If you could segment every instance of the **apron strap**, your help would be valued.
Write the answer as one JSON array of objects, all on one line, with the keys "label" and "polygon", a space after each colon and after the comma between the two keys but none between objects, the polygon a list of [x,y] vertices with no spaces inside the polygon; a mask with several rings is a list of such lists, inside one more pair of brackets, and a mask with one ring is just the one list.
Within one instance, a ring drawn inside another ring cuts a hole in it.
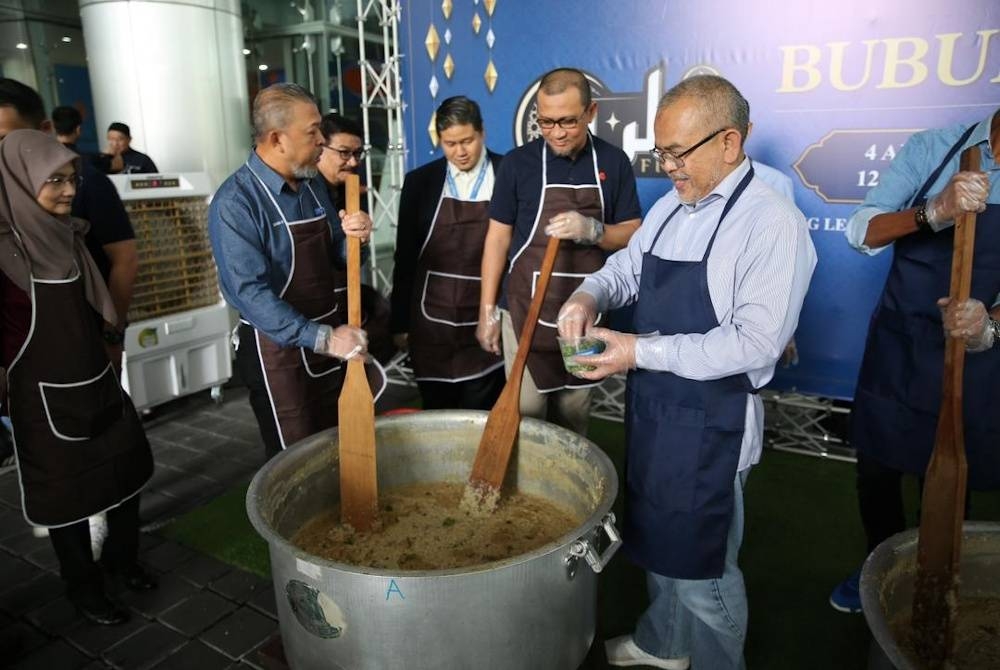
[{"label": "apron strap", "polygon": [[907,209],[925,201],[925,197],[929,189],[937,180],[949,162],[962,147],[972,134],[977,124],[974,124],[965,130],[958,140],[950,149],[941,162],[924,183],[921,188],[908,204]]}]

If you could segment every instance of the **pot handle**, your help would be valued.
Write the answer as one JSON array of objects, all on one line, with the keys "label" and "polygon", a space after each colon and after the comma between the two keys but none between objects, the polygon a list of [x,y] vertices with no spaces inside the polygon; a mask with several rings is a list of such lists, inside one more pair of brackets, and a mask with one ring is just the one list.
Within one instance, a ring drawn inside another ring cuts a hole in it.
[{"label": "pot handle", "polygon": [[[621,545],[622,540],[615,526],[615,517],[614,513],[608,513],[603,519],[600,527],[595,527],[593,532],[574,542],[571,546],[566,559],[567,564],[574,563],[581,557],[585,559],[595,573],[601,573]],[[595,548],[597,534],[602,527],[610,542],[599,556]]]}]

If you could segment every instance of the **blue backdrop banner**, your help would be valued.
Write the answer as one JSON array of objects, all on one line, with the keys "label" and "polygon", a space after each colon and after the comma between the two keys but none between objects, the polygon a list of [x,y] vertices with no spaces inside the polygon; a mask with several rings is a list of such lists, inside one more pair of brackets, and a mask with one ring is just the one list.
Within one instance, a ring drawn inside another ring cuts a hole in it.
[{"label": "blue backdrop banner", "polygon": [[671,187],[650,156],[654,112],[661,93],[691,73],[714,72],[731,80],[750,101],[753,130],[746,146],[749,156],[785,172],[794,182],[796,202],[809,221],[819,260],[796,335],[800,362],[778,371],[772,387],[840,398],[852,398],[870,315],[884,282],[890,253],[871,258],[849,248],[843,235],[850,214],[911,134],[919,129],[979,121],[1000,107],[1000,3],[995,0],[908,0],[782,3],[781,9],[760,0],[739,3],[717,0],[693,3],[622,0],[615,2],[544,2],[520,0],[431,0],[404,3],[401,28],[409,169],[441,155],[430,127],[435,107],[446,97],[462,94],[477,100],[484,110],[488,146],[501,153],[538,136],[534,99],[539,77],[552,68],[571,65],[587,72],[599,107],[591,132],[622,147],[632,160],[644,209]]}]

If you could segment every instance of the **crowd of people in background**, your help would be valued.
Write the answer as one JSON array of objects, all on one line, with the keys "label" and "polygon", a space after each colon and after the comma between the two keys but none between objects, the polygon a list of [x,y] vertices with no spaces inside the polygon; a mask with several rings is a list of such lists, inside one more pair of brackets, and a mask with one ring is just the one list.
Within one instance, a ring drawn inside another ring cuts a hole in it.
[{"label": "crowd of people in background", "polygon": [[[433,120],[444,156],[407,173],[401,194],[390,300],[369,292],[364,329],[346,324],[346,238],[369,242],[374,225],[367,211],[350,211],[344,185],[368,154],[361,127],[339,113],[322,114],[310,92],[290,82],[263,88],[252,103],[253,149],[211,199],[208,226],[222,294],[239,316],[235,359],[259,427],[266,459],[336,422],[346,360],[407,352],[425,409],[490,409],[504,387],[550,239],[561,241],[520,392],[520,412],[586,435],[593,387],[611,375],[627,376],[624,552],[647,573],[649,604],[632,634],[606,641],[607,658],[615,666],[742,668],[749,609],[738,556],[744,533],[744,487],[761,455],[764,421],[760,395],[792,338],[817,260],[805,218],[792,200],[788,180],[746,154],[751,105],[731,82],[714,74],[689,77],[665,93],[656,110],[652,154],[673,187],[642,216],[630,157],[588,131],[597,113],[589,82],[580,70],[560,67],[542,76],[536,97],[539,137],[503,156],[487,147],[482,109],[464,95],[443,100]],[[37,93],[16,81],[0,78],[0,281],[3,402],[15,443],[26,520],[49,532],[71,600],[89,621],[120,624],[128,613],[106,595],[106,579],[122,580],[129,589],[156,588],[156,581],[137,563],[138,497],[154,466],[140,420],[120,384],[121,346],[137,264],[135,237],[109,174],[157,171],[150,157],[132,148],[130,126],[116,121],[107,128],[108,151],[87,155],[77,150],[83,119],[74,107],[57,107],[48,120]],[[872,321],[856,397],[851,442],[858,450],[858,497],[869,549],[904,527],[899,481],[903,473],[922,474],[929,458],[939,404],[945,335],[961,338],[977,354],[966,434],[972,488],[1000,486],[1000,453],[992,447],[1000,426],[987,404],[996,381],[1000,277],[993,262],[1000,192],[987,175],[1000,139],[1000,111],[976,125],[915,134],[851,220],[847,240],[863,254],[894,248],[893,266]],[[947,301],[953,221],[965,211],[981,216],[970,301]],[[586,336],[603,340],[604,350],[573,359],[586,368],[568,373],[558,339]],[[837,610],[860,611],[855,573],[830,596]],[[99,562],[94,558],[88,517],[105,515],[107,536]],[[971,145],[985,148],[978,171],[958,171],[958,153]],[[631,305],[632,323],[611,328],[609,312]],[[384,380],[374,365],[369,378],[375,391]]]}]

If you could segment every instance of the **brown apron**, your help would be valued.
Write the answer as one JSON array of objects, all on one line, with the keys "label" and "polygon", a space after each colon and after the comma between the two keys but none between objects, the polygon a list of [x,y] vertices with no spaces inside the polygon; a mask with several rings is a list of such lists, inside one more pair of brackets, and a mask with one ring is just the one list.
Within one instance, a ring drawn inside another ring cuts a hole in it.
[{"label": "brown apron", "polygon": [[409,352],[416,380],[425,381],[460,382],[482,377],[503,366],[503,359],[482,349],[474,335],[479,315],[482,252],[489,223],[488,200],[464,201],[450,196],[443,190],[435,216],[417,262],[412,295],[409,340]]},{"label": "brown apron", "polygon": [[99,319],[87,300],[80,275],[68,280],[32,280],[32,322],[26,341],[8,371],[8,396],[25,517],[33,525],[51,527],[65,526],[114,507],[138,493],[154,472],[150,447],[131,400],[122,389],[104,348]]},{"label": "brown apron", "polygon": [[[306,437],[338,424],[338,400],[345,376],[341,360],[298,347],[282,347],[258,330],[254,330],[265,382],[281,445],[283,449]],[[261,186],[274,205],[292,240],[294,262],[290,275],[279,297],[312,321],[335,328],[344,322],[337,291],[338,287],[334,263],[336,255],[326,214],[305,220],[289,221],[261,180]],[[319,203],[307,182],[306,187]]]},{"label": "brown apron", "polygon": [[[604,254],[596,245],[580,245],[568,241],[561,244],[541,311],[527,363],[531,376],[540,392],[549,392],[567,388],[586,388],[597,384],[566,373],[556,337],[557,333],[556,319],[560,308],[586,276],[601,268],[605,260]],[[532,298],[548,240],[544,230],[550,218],[561,212],[574,210],[585,216],[603,220],[603,195],[600,184],[596,152],[591,142],[591,152],[594,170],[594,183],[588,186],[551,184],[547,182],[547,146],[543,142],[542,157],[542,193],[540,206],[528,241],[516,253],[511,263],[507,294],[510,312],[515,332],[520,334]]]}]

